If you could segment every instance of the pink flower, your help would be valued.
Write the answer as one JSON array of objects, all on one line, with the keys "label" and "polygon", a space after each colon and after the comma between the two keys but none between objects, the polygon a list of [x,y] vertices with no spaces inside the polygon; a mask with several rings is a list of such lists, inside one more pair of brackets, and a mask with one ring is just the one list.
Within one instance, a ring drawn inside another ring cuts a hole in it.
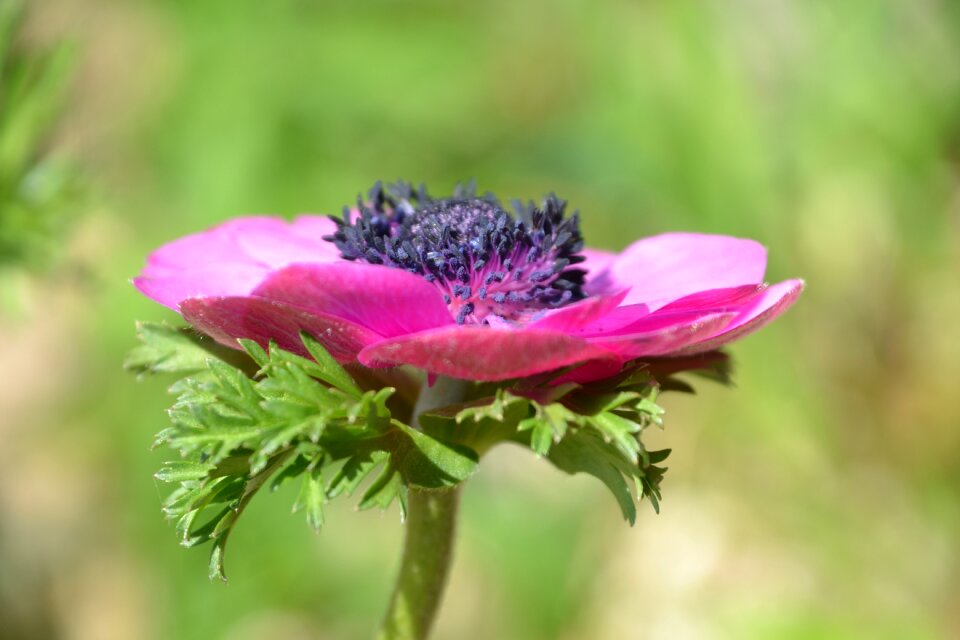
[{"label": "pink flower", "polygon": [[269,217],[241,218],[167,244],[153,253],[134,285],[148,297],[181,313],[192,326],[227,346],[237,347],[237,338],[250,338],[264,346],[272,339],[285,349],[305,354],[299,338],[301,330],[314,335],[339,360],[377,368],[409,364],[433,374],[483,381],[511,379],[576,365],[582,379],[611,375],[632,359],[686,356],[714,350],[767,324],[790,307],[804,289],[802,279],[764,285],[766,250],[755,241],[716,235],[673,233],[640,239],[618,254],[583,248],[577,215],[565,217],[565,203],[551,196],[541,207],[521,206],[519,223],[492,198],[461,192],[455,198],[435,199],[402,183],[385,191],[378,185],[370,192],[370,201],[336,219],[304,215],[291,222]]}]

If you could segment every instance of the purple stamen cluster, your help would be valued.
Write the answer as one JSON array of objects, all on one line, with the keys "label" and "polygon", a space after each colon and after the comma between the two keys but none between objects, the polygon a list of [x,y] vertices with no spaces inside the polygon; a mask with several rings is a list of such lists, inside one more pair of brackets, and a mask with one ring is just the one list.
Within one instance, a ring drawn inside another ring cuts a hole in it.
[{"label": "purple stamen cluster", "polygon": [[514,203],[518,219],[506,212],[491,193],[477,198],[474,184],[458,185],[452,197],[436,199],[429,196],[424,186],[415,189],[406,181],[385,186],[378,182],[370,191],[366,201],[359,197],[356,209],[345,207],[342,219],[334,218],[338,231],[324,239],[334,243],[344,259],[399,268],[420,275],[439,288],[458,323],[489,323],[498,319],[515,323],[542,311],[583,299],[584,271],[573,266],[584,261],[578,214],[565,217],[566,202],[550,194],[541,205]]}]

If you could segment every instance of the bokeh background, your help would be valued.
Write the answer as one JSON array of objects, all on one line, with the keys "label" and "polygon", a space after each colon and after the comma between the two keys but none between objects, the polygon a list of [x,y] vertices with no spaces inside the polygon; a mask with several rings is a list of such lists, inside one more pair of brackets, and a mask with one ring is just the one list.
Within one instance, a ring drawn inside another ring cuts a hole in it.
[{"label": "bokeh background", "polygon": [[496,449],[467,489],[456,566],[436,637],[461,639],[960,638],[960,223],[960,6],[948,0],[529,0],[445,1],[30,0],[23,42],[33,47],[70,42],[74,65],[66,109],[50,140],[55,153],[76,165],[88,187],[51,269],[5,268],[0,280],[0,636],[6,638],[135,639],[362,638],[371,634],[389,592],[402,534],[397,511],[357,513],[349,503],[335,504],[319,537],[289,511],[292,493],[257,497],[231,541],[227,586],[206,581],[206,549],[182,550],[158,509],[165,488],[151,478],[166,452],[150,451],[151,436],[165,425],[166,380],[137,381],[120,367],[134,341],[134,320],[175,320],[173,314],[138,296],[128,282],[156,245],[242,213],[336,212],[377,178],[423,180],[440,192],[469,177],[505,197],[535,198],[553,189],[582,211],[587,238],[596,246],[620,250],[636,237],[674,229],[752,236],[770,247],[769,279],[805,276],[809,287],[797,306],[775,325],[735,346],[736,390],[700,383],[698,397],[665,396],[666,430],[651,437],[672,450],[660,516],[645,508],[633,529],[621,521],[614,499],[593,479],[565,476],[523,450]]}]

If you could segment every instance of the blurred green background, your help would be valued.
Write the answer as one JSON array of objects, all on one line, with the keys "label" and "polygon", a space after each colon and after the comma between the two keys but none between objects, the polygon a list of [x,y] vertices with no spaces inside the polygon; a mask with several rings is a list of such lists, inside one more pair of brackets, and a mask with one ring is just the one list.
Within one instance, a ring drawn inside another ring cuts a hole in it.
[{"label": "blurred green background", "polygon": [[251,213],[337,212],[376,178],[423,180],[439,192],[470,176],[504,197],[536,198],[553,189],[581,210],[589,243],[616,251],[641,236],[675,229],[752,236],[770,247],[769,278],[806,277],[808,292],[782,321],[734,347],[738,389],[701,385],[698,397],[666,396],[667,426],[652,445],[673,447],[660,516],[645,508],[631,530],[599,482],[565,476],[521,450],[494,450],[466,491],[457,562],[436,637],[466,639],[952,638],[960,636],[960,271],[960,6],[948,0],[491,0],[476,3],[431,1],[30,0],[26,37],[30,43],[72,42],[77,60],[69,105],[55,138],[58,150],[79,166],[96,193],[51,275],[4,274],[2,297],[17,301],[0,321],[0,636],[7,638],[145,639],[360,638],[370,635],[388,595],[402,534],[397,511],[356,513],[344,500],[317,537],[289,510],[290,492],[257,498],[232,539],[227,586],[206,581],[206,549],[183,551],[158,510],[165,488],[150,477],[167,453],[149,451],[151,436],[165,425],[165,380],[137,382],[120,368],[123,355],[134,345],[134,320],[175,320],[175,315],[140,297],[128,282],[156,245],[231,217]]}]

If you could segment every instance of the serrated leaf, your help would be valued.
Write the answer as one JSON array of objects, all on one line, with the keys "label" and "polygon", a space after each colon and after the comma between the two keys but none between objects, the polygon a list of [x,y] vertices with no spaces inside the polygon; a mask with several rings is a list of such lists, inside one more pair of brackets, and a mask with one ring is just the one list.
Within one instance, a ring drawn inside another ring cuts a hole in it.
[{"label": "serrated leaf", "polygon": [[293,512],[295,513],[301,510],[305,511],[307,523],[317,532],[324,522],[323,508],[326,498],[322,476],[322,460],[316,460],[304,474],[300,492],[293,506]]},{"label": "serrated leaf", "polygon": [[164,482],[180,482],[204,479],[214,469],[214,465],[205,463],[186,461],[170,461],[163,464],[161,468],[153,477]]},{"label": "serrated leaf", "polygon": [[683,380],[673,377],[666,377],[659,380],[661,391],[668,391],[691,394],[695,394],[696,392],[695,388],[690,384]]},{"label": "serrated leaf", "polygon": [[165,324],[151,323],[138,323],[137,332],[141,343],[130,352],[124,363],[125,368],[139,374],[156,373],[191,373],[205,369],[208,361],[212,356],[200,343],[201,338],[190,329],[175,328]]},{"label": "serrated leaf", "polygon": [[665,449],[661,450],[653,451],[648,452],[648,459],[651,464],[657,464],[663,461],[668,457],[671,452],[671,449]]},{"label": "serrated leaf", "polygon": [[454,485],[467,479],[475,472],[479,459],[476,452],[466,447],[443,442],[395,420],[392,424],[409,437],[412,447],[398,446],[393,454],[394,462],[406,481],[412,484],[427,488],[434,488]]},{"label": "serrated leaf", "polygon": [[611,459],[617,453],[610,450],[608,445],[592,432],[585,430],[580,430],[570,434],[550,449],[549,460],[558,468],[570,474],[585,473],[595,477],[605,484],[615,497],[625,519],[633,525],[636,519],[636,507],[634,497],[622,472]]},{"label": "serrated leaf", "polygon": [[[219,358],[206,358],[204,365],[170,387],[178,396],[170,415],[173,425],[157,436],[157,442],[180,449],[188,458],[165,466],[158,476],[180,484],[164,504],[164,512],[175,521],[183,544],[190,546],[212,540],[211,575],[222,578],[225,543],[247,504],[265,483],[274,488],[295,477],[302,481],[293,509],[305,512],[309,526],[320,528],[324,517],[324,503],[342,494],[351,494],[367,483],[359,502],[359,508],[387,507],[396,502],[405,517],[408,487],[439,488],[460,484],[476,471],[479,455],[498,442],[511,440],[525,443],[568,473],[588,473],[600,479],[615,495],[627,520],[634,521],[636,512],[632,488],[658,506],[661,468],[648,465],[663,459],[662,452],[647,453],[638,439],[646,425],[657,420],[660,410],[654,401],[656,389],[649,377],[633,371],[607,383],[524,388],[522,396],[492,384],[469,386],[469,391],[484,398],[435,410],[416,416],[417,429],[391,417],[391,387],[363,392],[350,375],[308,335],[303,338],[314,360],[284,351],[273,344],[268,350],[246,340],[244,361],[259,369],[239,368]],[[325,488],[322,477],[334,475]]]},{"label": "serrated leaf", "polygon": [[232,509],[227,509],[222,517],[217,522],[210,535],[213,538],[226,538],[226,534],[230,531],[235,524],[239,516],[239,508]]},{"label": "serrated leaf", "polygon": [[235,512],[232,506],[228,506],[220,511],[202,525],[196,528],[192,528],[200,512],[196,511],[188,513],[189,518],[182,519],[177,526],[178,531],[180,531],[182,536],[181,545],[187,547],[192,547],[210,541],[216,537],[214,534],[221,522]]},{"label": "serrated leaf", "polygon": [[402,489],[400,473],[388,462],[383,467],[380,473],[363,494],[358,506],[362,510],[378,507],[384,510],[395,500]]},{"label": "serrated leaf", "polygon": [[309,465],[311,460],[308,456],[298,454],[291,457],[288,461],[274,476],[270,484],[270,491],[272,492],[277,490],[289,480],[296,478],[305,472]]},{"label": "serrated leaf", "polygon": [[506,413],[511,405],[528,403],[528,399],[508,393],[499,388],[491,399],[481,399],[467,405],[456,414],[456,421],[461,424],[468,421],[479,422],[486,419],[501,422],[505,419]]},{"label": "serrated leaf", "polygon": [[190,450],[214,443],[227,443],[237,446],[247,441],[255,439],[261,435],[263,429],[256,426],[229,426],[210,430],[183,434],[175,433],[165,435],[165,443],[174,448],[182,450]]},{"label": "serrated leaf", "polygon": [[635,434],[639,433],[642,428],[639,424],[610,412],[604,412],[588,418],[588,423],[598,431],[607,441],[612,442],[628,461],[636,463],[640,451],[640,446]]},{"label": "serrated leaf", "polygon": [[554,439],[554,432],[550,424],[539,418],[532,418],[520,423],[519,430],[523,431],[529,429],[531,430],[530,441],[531,449],[538,455],[542,457],[548,454]]},{"label": "serrated leaf", "polygon": [[164,502],[163,507],[165,513],[172,517],[176,517],[191,511],[196,512],[212,504],[231,502],[240,498],[246,483],[245,479],[231,476],[223,476],[200,483],[192,483],[198,485],[192,488],[189,483],[183,482],[179,488],[170,494]]},{"label": "serrated leaf", "polygon": [[577,413],[583,415],[593,415],[599,413],[611,411],[641,398],[641,394],[633,390],[618,389],[611,392],[574,394],[570,400]]},{"label": "serrated leaf", "polygon": [[333,498],[343,494],[350,496],[369,474],[382,462],[388,457],[388,453],[381,451],[370,453],[360,453],[348,458],[338,471],[327,487],[327,498]]},{"label": "serrated leaf", "polygon": [[322,418],[316,417],[296,422],[279,429],[269,438],[261,442],[256,454],[251,457],[251,473],[256,473],[265,467],[270,457],[283,448],[288,446],[300,435],[314,441],[318,440],[326,421]]},{"label": "serrated leaf", "polygon": [[303,332],[300,337],[304,345],[316,363],[318,373],[316,377],[343,391],[355,396],[359,396],[363,393],[350,375],[329,353],[318,340],[309,334]]},{"label": "serrated leaf", "polygon": [[663,424],[662,417],[665,412],[665,410],[657,404],[653,398],[644,398],[635,405],[635,409],[639,412],[646,414],[648,421],[653,424],[660,426]]},{"label": "serrated leaf", "polygon": [[243,348],[259,367],[264,368],[269,362],[269,357],[266,350],[253,340],[245,339],[239,339],[238,341]]},{"label": "serrated leaf", "polygon": [[210,554],[208,568],[208,578],[211,580],[218,580],[226,582],[227,580],[224,570],[224,563],[225,539],[214,540],[214,544]]}]

